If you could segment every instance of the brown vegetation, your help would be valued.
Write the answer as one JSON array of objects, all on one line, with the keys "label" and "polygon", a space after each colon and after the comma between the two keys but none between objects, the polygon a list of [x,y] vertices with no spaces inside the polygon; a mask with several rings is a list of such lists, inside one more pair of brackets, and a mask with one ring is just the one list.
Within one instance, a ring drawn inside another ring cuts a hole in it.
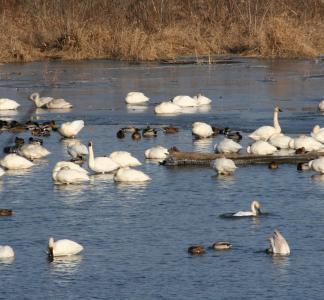
[{"label": "brown vegetation", "polygon": [[312,57],[324,52],[324,0],[318,0],[117,0],[0,0],[0,61],[28,61],[47,58],[78,59],[103,58],[134,60],[152,60],[190,55],[210,55],[227,54],[252,55],[268,57]]}]

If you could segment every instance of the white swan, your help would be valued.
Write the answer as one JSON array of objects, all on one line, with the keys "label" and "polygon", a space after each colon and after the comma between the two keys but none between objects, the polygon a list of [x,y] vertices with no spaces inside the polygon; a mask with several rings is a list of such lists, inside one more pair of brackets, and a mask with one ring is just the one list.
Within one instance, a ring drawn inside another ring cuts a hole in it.
[{"label": "white swan", "polygon": [[67,151],[70,156],[75,159],[80,158],[82,159],[89,154],[87,146],[83,144],[78,140],[73,143],[69,143],[67,147]]},{"label": "white swan", "polygon": [[251,154],[262,155],[269,155],[275,153],[277,150],[277,148],[267,142],[260,140],[253,143],[253,144],[247,147],[247,153]]},{"label": "white swan", "polygon": [[201,138],[206,138],[211,137],[214,133],[212,128],[209,124],[201,122],[194,122],[192,125],[192,132],[196,137]]},{"label": "white swan", "polygon": [[4,246],[0,245],[0,259],[5,259],[14,257],[14,251],[11,246],[6,245]]},{"label": "white swan", "polygon": [[13,170],[26,169],[31,167],[34,166],[34,163],[23,157],[16,154],[8,154],[1,160],[0,161],[0,165],[6,169]]},{"label": "white swan", "polygon": [[282,236],[280,232],[276,229],[271,237],[269,238],[270,242],[270,248],[266,250],[268,251],[266,252],[277,255],[289,255],[290,253],[290,249],[288,244],[284,237]]},{"label": "white swan", "polygon": [[114,176],[114,181],[121,182],[143,182],[151,180],[151,178],[143,172],[139,170],[132,169],[128,167],[124,167],[119,169]]},{"label": "white swan", "polygon": [[219,144],[215,144],[214,149],[215,150],[219,153],[235,153],[239,152],[242,147],[241,145],[230,139],[226,138],[224,138]]},{"label": "white swan", "polygon": [[251,202],[251,211],[240,211],[235,213],[234,212],[232,216],[235,217],[246,217],[257,216],[261,214],[260,205],[261,204],[257,201],[255,200]]},{"label": "white swan", "polygon": [[37,108],[57,109],[65,109],[73,107],[72,104],[65,100],[61,98],[57,99],[55,99],[51,97],[40,97],[39,93],[32,93],[29,99],[34,102]]},{"label": "white swan", "polygon": [[292,139],[292,138],[283,134],[279,133],[280,134],[276,134],[272,135],[268,141],[270,144],[278,148],[283,149],[289,149],[289,143]]},{"label": "white swan", "polygon": [[87,174],[88,174],[88,171],[81,167],[77,164],[72,162],[66,161],[60,161],[56,163],[52,170],[52,177],[55,182],[56,180],[56,173],[60,170],[64,168],[67,168],[71,170],[75,170],[82,173]]},{"label": "white swan", "polygon": [[215,168],[216,172],[221,175],[229,175],[233,173],[237,168],[233,160],[225,158],[220,158],[216,159],[213,165],[213,168]]},{"label": "white swan", "polygon": [[89,142],[88,147],[89,156],[88,159],[88,165],[90,169],[96,173],[108,173],[116,170],[121,166],[111,159],[112,158],[106,157],[94,157],[93,145],[92,142]]},{"label": "white swan", "polygon": [[67,256],[74,255],[79,253],[83,250],[83,246],[71,240],[65,239],[54,241],[54,237],[50,237],[48,243],[48,253],[50,258],[52,258],[60,256]]},{"label": "white swan", "polygon": [[198,106],[197,101],[197,100],[189,96],[185,95],[177,95],[179,96],[175,96],[172,100],[173,103],[183,108],[186,107],[194,107]]},{"label": "white swan", "polygon": [[163,102],[154,107],[156,108],[154,109],[156,114],[176,114],[181,112],[181,107],[169,101],[167,102]]},{"label": "white swan", "polygon": [[272,126],[264,126],[260,127],[253,132],[249,135],[250,138],[256,141],[261,140],[267,141],[272,135],[279,133],[281,133],[281,128],[279,124],[278,117],[278,113],[282,111],[281,110],[279,107],[275,107],[274,111],[273,122],[274,125]]},{"label": "white swan", "polygon": [[324,128],[322,128],[318,125],[315,125],[313,128],[312,133],[311,131],[311,136],[317,140],[318,141],[322,143],[324,143]]},{"label": "white swan", "polygon": [[145,96],[142,92],[129,92],[126,97],[125,100],[126,103],[130,104],[134,104],[143,103],[149,101],[149,98]]},{"label": "white swan", "polygon": [[58,130],[61,135],[66,138],[74,138],[81,130],[84,126],[84,121],[82,120],[77,120],[70,122],[66,122],[62,124]]},{"label": "white swan", "polygon": [[305,148],[305,151],[316,151],[323,150],[324,145],[312,137],[304,135],[302,135],[298,137],[293,139],[289,142],[289,147],[293,149]]},{"label": "white swan", "polygon": [[89,181],[90,179],[88,175],[83,172],[73,169],[71,169],[67,166],[60,168],[59,170],[52,173],[52,177],[56,183],[61,184],[77,184]]},{"label": "white swan", "polygon": [[113,160],[115,163],[119,165],[119,167],[131,167],[140,166],[141,164],[141,162],[136,158],[131,155],[132,154],[126,151],[113,151],[109,156],[109,158]]},{"label": "white swan", "polygon": [[168,149],[158,145],[158,146],[153,147],[146,150],[145,151],[144,156],[145,154],[145,158],[150,159],[165,159],[168,155],[169,154]]},{"label": "white swan", "polygon": [[48,155],[52,153],[50,152],[44,147],[38,144],[25,144],[18,148],[18,154],[25,157],[26,158],[32,160],[37,159],[48,156]]},{"label": "white swan", "polygon": [[1,98],[0,101],[0,110],[15,110],[21,105],[18,103],[14,100],[9,99],[5,98]]},{"label": "white swan", "polygon": [[320,173],[324,174],[324,157],[320,157],[320,158],[315,159],[308,162],[308,166],[315,171]]},{"label": "white swan", "polygon": [[197,94],[199,95],[193,97],[194,100],[195,98],[197,105],[197,106],[201,106],[208,105],[212,102],[212,100],[205,96],[201,94]]},{"label": "white swan", "polygon": [[318,107],[320,111],[324,111],[324,100],[321,100],[321,101],[318,106]]}]

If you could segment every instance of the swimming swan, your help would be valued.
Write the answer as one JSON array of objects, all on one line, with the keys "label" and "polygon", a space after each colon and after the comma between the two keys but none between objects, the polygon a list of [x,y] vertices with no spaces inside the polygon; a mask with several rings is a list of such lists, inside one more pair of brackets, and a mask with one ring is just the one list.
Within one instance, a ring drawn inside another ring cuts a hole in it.
[{"label": "swimming swan", "polygon": [[67,149],[68,154],[74,159],[82,159],[89,154],[87,146],[83,144],[78,140],[74,141],[76,142],[70,143],[68,144]]},{"label": "swimming swan", "polygon": [[213,165],[213,167],[219,175],[229,175],[233,173],[237,168],[233,160],[225,158],[220,158],[216,159]]},{"label": "swimming swan", "polygon": [[145,158],[150,159],[165,159],[168,155],[169,154],[168,149],[161,146],[157,146],[150,148],[146,150],[144,154],[145,154]]},{"label": "swimming swan", "polygon": [[289,143],[292,139],[292,138],[281,133],[277,134],[272,135],[268,141],[269,143],[277,148],[282,149],[289,149]]},{"label": "swimming swan", "polygon": [[197,94],[199,95],[193,97],[194,100],[195,98],[197,105],[198,106],[209,105],[212,101],[212,100],[205,96],[201,94]]},{"label": "swimming swan", "polygon": [[111,172],[116,170],[121,166],[111,159],[112,158],[106,157],[94,157],[93,144],[92,142],[89,142],[88,147],[89,156],[88,159],[88,165],[90,169],[96,173],[102,173],[102,174]]},{"label": "swimming swan", "polygon": [[58,131],[63,137],[68,138],[74,138],[81,130],[84,126],[84,121],[82,120],[77,120],[70,122],[66,122],[62,124],[60,128],[58,128]]},{"label": "swimming swan", "polygon": [[52,172],[52,177],[57,184],[77,184],[89,181],[90,179],[88,175],[83,172],[74,169],[70,169],[70,168],[66,166],[61,168],[57,171],[53,173]]},{"label": "swimming swan", "polygon": [[315,125],[313,128],[312,133],[311,131],[311,136],[315,139],[321,143],[324,143],[324,128],[322,128],[318,125]]},{"label": "swimming swan", "polygon": [[82,173],[87,174],[88,174],[88,171],[81,167],[77,164],[72,162],[66,161],[60,161],[56,163],[52,170],[52,178],[55,182],[56,180],[56,173],[60,170],[67,167],[67,168],[71,170],[75,170]]},{"label": "swimming swan", "polygon": [[242,148],[242,146],[234,141],[230,139],[226,138],[224,138],[219,144],[215,144],[214,149],[219,153],[235,153],[239,152]]},{"label": "swimming swan", "polygon": [[162,102],[156,106],[154,110],[156,114],[176,114],[181,112],[181,107],[175,104],[170,101],[166,102]]},{"label": "swimming swan", "polygon": [[276,152],[277,150],[277,148],[267,142],[260,140],[253,143],[253,144],[247,147],[247,153],[251,154],[262,155],[270,155]]},{"label": "swimming swan", "polygon": [[290,253],[290,249],[288,244],[284,237],[281,234],[277,229],[275,229],[273,235],[269,238],[270,242],[270,246],[267,250],[268,253],[278,255],[289,255]]},{"label": "swimming swan", "polygon": [[132,169],[128,167],[124,167],[119,169],[114,176],[114,181],[119,182],[143,182],[151,180],[151,178],[143,172],[139,170]]},{"label": "swimming swan", "polygon": [[26,169],[31,167],[34,166],[34,163],[33,163],[27,159],[19,155],[15,154],[8,154],[1,160],[0,161],[0,165],[6,169],[13,170]]},{"label": "swimming swan", "polygon": [[9,99],[5,98],[1,98],[0,101],[0,110],[15,110],[21,105],[18,103],[14,100]]},{"label": "swimming swan", "polygon": [[277,133],[281,133],[281,128],[279,124],[278,117],[278,113],[282,111],[281,110],[279,107],[275,107],[274,111],[273,122],[274,125],[272,126],[264,126],[260,127],[253,132],[249,135],[250,138],[256,141],[261,140],[267,141],[271,136]]},{"label": "swimming swan", "polygon": [[113,151],[109,156],[109,158],[113,160],[115,163],[119,165],[119,167],[131,167],[140,166],[141,164],[141,162],[136,158],[131,155],[132,154],[126,151]]},{"label": "swimming swan", "polygon": [[11,247],[7,245],[4,246],[0,245],[0,259],[5,259],[14,257],[14,252],[12,248],[13,247]]},{"label": "swimming swan", "polygon": [[[231,214],[232,217],[252,217],[259,216],[261,213],[260,207],[260,203],[257,201],[255,200],[251,202],[251,211],[241,211]],[[230,216],[230,214],[226,214],[226,216]]]},{"label": "swimming swan", "polygon": [[143,103],[149,101],[149,98],[145,96],[142,92],[129,92],[126,97],[125,100],[126,103],[130,104],[134,104]]},{"label": "swimming swan", "polygon": [[57,99],[55,99],[51,97],[40,97],[39,93],[37,93],[35,92],[30,95],[29,99],[34,102],[37,108],[57,109],[67,109],[72,107],[72,104],[65,100],[61,98]]},{"label": "swimming swan", "polygon": [[214,132],[212,128],[209,124],[201,122],[194,122],[192,125],[192,132],[196,137],[201,138],[207,138],[212,136],[213,134],[214,136]]},{"label": "swimming swan", "polygon": [[50,152],[44,147],[38,144],[25,144],[18,148],[18,154],[25,157],[26,158],[32,160],[42,158],[47,156],[52,153]]},{"label": "swimming swan", "polygon": [[83,246],[71,240],[65,239],[54,241],[54,237],[50,237],[48,243],[48,252],[49,258],[53,259],[54,257],[63,256],[68,256],[77,254],[83,250]]},{"label": "swimming swan", "polygon": [[309,168],[310,168],[315,171],[319,173],[320,173],[324,174],[324,157],[320,157],[320,158],[315,159],[308,162],[308,164]]},{"label": "swimming swan", "polygon": [[185,95],[179,95],[175,97],[172,100],[173,103],[183,108],[186,107],[194,107],[198,106],[197,101],[197,100],[189,96]]}]

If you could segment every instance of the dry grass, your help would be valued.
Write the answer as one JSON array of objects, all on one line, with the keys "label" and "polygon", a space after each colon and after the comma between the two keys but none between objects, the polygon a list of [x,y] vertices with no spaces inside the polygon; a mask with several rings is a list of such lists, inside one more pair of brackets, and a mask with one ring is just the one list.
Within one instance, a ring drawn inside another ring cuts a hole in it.
[{"label": "dry grass", "polygon": [[183,55],[234,54],[270,57],[311,57],[324,53],[324,0],[146,0],[0,0],[0,61],[28,61],[49,58],[76,59],[107,58],[130,60],[153,60],[161,58],[172,58]]}]

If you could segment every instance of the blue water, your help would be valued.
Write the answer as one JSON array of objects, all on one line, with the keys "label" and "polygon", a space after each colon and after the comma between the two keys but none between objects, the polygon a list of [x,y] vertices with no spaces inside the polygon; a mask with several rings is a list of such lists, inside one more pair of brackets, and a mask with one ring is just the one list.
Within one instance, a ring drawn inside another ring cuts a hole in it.
[{"label": "blue water", "polygon": [[[220,137],[211,140],[194,142],[191,135],[191,122],[205,121],[221,127],[228,126],[245,134],[242,144],[246,146],[249,142],[245,135],[260,125],[271,124],[273,107],[278,104],[282,109],[280,124],[286,134],[309,133],[315,124],[323,125],[323,117],[317,110],[317,104],[324,96],[324,62],[244,59],[241,63],[230,65],[185,65],[181,66],[137,65],[106,61],[70,62],[58,62],[0,65],[0,96],[15,99],[22,105],[16,115],[9,116],[2,113],[1,118],[55,120],[59,123],[82,118],[86,125],[78,137],[83,143],[93,140],[95,155],[104,155],[116,150],[128,150],[144,164],[138,167],[153,179],[146,184],[115,184],[111,175],[93,175],[89,184],[70,186],[55,186],[51,179],[51,170],[56,161],[67,159],[66,146],[54,132],[43,144],[53,153],[28,171],[10,172],[0,178],[0,208],[12,208],[15,213],[12,217],[0,217],[0,245],[12,245],[16,255],[14,260],[0,262],[0,299],[308,299],[323,299],[324,243],[324,203],[323,199],[324,183],[311,172],[297,172],[295,165],[280,165],[278,170],[270,170],[265,166],[240,167],[232,177],[216,177],[213,169],[206,167],[166,167],[144,160],[144,150],[158,144],[168,147],[176,146],[182,150],[199,151],[211,151]],[[153,112],[154,105],[178,94],[194,95],[200,92],[213,99],[213,106],[206,112],[195,111],[174,117],[155,116]],[[160,131],[157,138],[132,141],[130,137],[120,140],[115,137],[118,128],[127,125],[145,126],[151,124],[158,127],[171,123],[180,127],[179,134],[165,135]],[[80,255],[48,263],[45,252],[49,236],[73,239],[85,247]],[[74,108],[68,112],[34,110],[27,98],[32,91],[39,91],[43,94],[66,98],[74,104]],[[261,251],[268,247],[267,239],[275,228],[279,229],[290,245],[291,255],[287,257],[271,257]],[[252,199],[258,199],[269,217],[233,220],[218,218],[221,213],[248,210]],[[207,247],[216,241],[225,239],[232,243],[233,250],[222,252],[208,251],[204,256],[188,256],[187,249],[190,245],[201,244]],[[123,98],[131,90],[141,90],[152,99],[147,109],[126,107]],[[0,135],[0,146],[8,145],[14,136],[5,132]],[[27,132],[18,136],[27,137]]]}]

